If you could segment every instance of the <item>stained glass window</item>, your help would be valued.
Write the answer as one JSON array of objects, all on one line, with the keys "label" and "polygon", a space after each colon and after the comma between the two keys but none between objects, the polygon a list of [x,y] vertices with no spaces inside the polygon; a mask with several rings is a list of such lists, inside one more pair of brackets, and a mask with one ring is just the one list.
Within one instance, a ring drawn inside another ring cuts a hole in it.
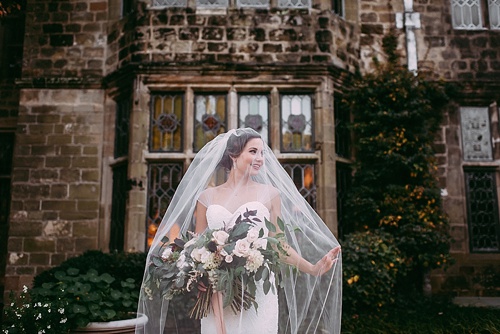
[{"label": "stained glass window", "polygon": [[269,0],[237,0],[237,6],[240,7],[259,8],[268,8],[270,3]]},{"label": "stained glass window", "polygon": [[183,164],[179,162],[174,162],[170,163],[152,163],[149,165],[148,178],[148,204],[146,229],[147,233],[147,247],[149,248],[156,233],[157,229],[170,202],[181,180],[183,173]]},{"label": "stained glass window", "polygon": [[151,124],[150,147],[150,152],[178,152],[183,150],[183,126],[184,94],[167,94],[165,95],[152,95],[151,112]]},{"label": "stained glass window", "polygon": [[197,7],[213,8],[228,7],[229,3],[229,1],[227,0],[196,0],[196,3]]},{"label": "stained glass window", "polygon": [[311,6],[311,0],[279,0],[278,3],[278,7],[287,8],[310,8]]},{"label": "stained glass window", "polygon": [[310,95],[282,95],[281,100],[281,128],[282,152],[314,152],[313,111],[312,99]]},{"label": "stained glass window", "polygon": [[314,164],[310,163],[303,164],[295,163],[283,163],[282,165],[291,177],[295,184],[297,188],[302,195],[311,206],[314,210],[316,207],[316,200],[317,196],[315,178],[315,168]]},{"label": "stained glass window", "polygon": [[500,252],[500,226],[498,208],[497,190],[495,176],[495,170],[479,169],[472,169],[464,171],[466,187],[467,208],[470,246],[472,252]]},{"label": "stained glass window", "polygon": [[481,9],[481,0],[451,0],[451,6],[453,27],[456,29],[469,29],[471,30],[484,28],[483,27]]},{"label": "stained glass window", "polygon": [[152,0],[152,6],[153,8],[158,7],[186,7],[187,5],[187,0]]},{"label": "stained glass window", "polygon": [[249,127],[260,133],[264,141],[269,144],[268,138],[269,126],[269,100],[267,95],[239,95],[239,106],[238,110],[239,114],[239,127]]},{"label": "stained glass window", "polygon": [[488,0],[489,9],[490,27],[492,29],[500,29],[500,0]]},{"label": "stained glass window", "polygon": [[195,111],[194,134],[194,146],[193,148],[195,152],[199,151],[205,144],[221,133],[226,132],[226,95],[218,94],[195,95]]}]

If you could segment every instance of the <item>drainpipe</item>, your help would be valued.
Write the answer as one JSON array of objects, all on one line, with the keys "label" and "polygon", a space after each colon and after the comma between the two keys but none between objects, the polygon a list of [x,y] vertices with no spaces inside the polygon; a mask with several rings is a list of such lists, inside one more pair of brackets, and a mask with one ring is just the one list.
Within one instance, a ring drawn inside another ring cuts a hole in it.
[{"label": "drainpipe", "polygon": [[421,28],[420,13],[414,12],[413,9],[413,0],[404,0],[404,13],[396,13],[396,26],[399,30],[405,28],[406,41],[407,57],[407,66],[410,71],[417,72],[418,68],[417,47],[416,39],[415,34],[415,30]]}]

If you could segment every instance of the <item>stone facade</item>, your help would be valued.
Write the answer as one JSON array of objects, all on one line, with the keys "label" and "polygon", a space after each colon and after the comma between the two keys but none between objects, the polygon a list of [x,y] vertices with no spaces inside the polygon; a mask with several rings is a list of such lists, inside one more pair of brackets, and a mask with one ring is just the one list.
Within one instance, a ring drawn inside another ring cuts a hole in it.
[{"label": "stone facade", "polygon": [[[456,282],[464,281],[463,290],[470,292],[471,276],[483,266],[500,264],[500,254],[471,254],[467,218],[464,167],[490,167],[498,171],[499,148],[494,145],[492,162],[464,163],[461,135],[460,106],[489,107],[492,142],[498,140],[498,107],[500,79],[500,30],[457,30],[452,28],[449,1],[426,0],[415,2],[411,11],[400,1],[348,1],[343,15],[334,14],[328,1],[313,0],[310,8],[278,8],[274,0],[269,9],[242,8],[200,9],[190,0],[186,8],[152,8],[148,0],[135,1],[130,12],[120,13],[120,1],[86,0],[51,1],[29,0],[26,16],[22,74],[14,84],[3,80],[0,89],[0,131],[15,129],[16,136],[11,183],[9,235],[4,283],[6,290],[19,289],[41,271],[88,249],[109,249],[113,195],[113,171],[121,164],[127,164],[127,190],[123,240],[125,250],[142,250],[145,246],[148,205],[148,165],[158,161],[173,161],[186,167],[195,153],[193,149],[194,96],[199,93],[227,94],[228,128],[238,127],[237,103],[240,92],[269,95],[269,133],[273,150],[285,162],[310,162],[314,165],[317,189],[317,210],[332,230],[337,232],[337,163],[351,163],[350,159],[336,155],[336,101],[348,87],[348,79],[353,73],[373,71],[374,57],[382,60],[382,37],[392,29],[399,31],[399,50],[405,60],[416,57],[419,70],[431,70],[442,80],[460,83],[460,91],[446,110],[445,121],[436,139],[437,156],[445,207],[450,216],[453,253],[459,262],[448,271],[434,273],[432,281],[434,289],[456,289]],[[305,92],[313,97],[315,148],[307,153],[284,153],[280,151],[280,95],[288,92]],[[185,99],[182,149],[178,152],[157,153],[149,151],[152,95],[182,92]],[[127,153],[117,158],[115,151],[119,102],[128,99],[130,103]],[[415,35],[416,55],[407,47],[408,30],[397,28],[397,15],[406,11],[419,14],[420,27],[411,30]]]}]

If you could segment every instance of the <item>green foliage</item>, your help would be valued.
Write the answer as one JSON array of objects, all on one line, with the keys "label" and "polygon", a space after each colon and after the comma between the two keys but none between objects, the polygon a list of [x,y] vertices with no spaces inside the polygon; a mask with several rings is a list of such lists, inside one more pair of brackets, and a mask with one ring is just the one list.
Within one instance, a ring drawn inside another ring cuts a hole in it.
[{"label": "green foliage", "polygon": [[77,268],[70,268],[65,271],[58,271],[53,274],[57,282],[43,283],[41,287],[34,288],[31,292],[32,299],[43,303],[56,299],[64,301],[66,305],[68,320],[74,328],[86,326],[90,322],[98,322],[129,318],[129,313],[136,310],[139,292],[135,284],[133,279],[129,278],[119,282],[119,288],[113,288],[113,283],[117,280],[108,273],[99,274],[96,270],[90,269],[85,273],[81,273]]},{"label": "green foliage", "polygon": [[[353,227],[352,231],[357,231],[381,229],[393,235],[395,244],[400,251],[407,269],[418,276],[431,269],[441,267],[450,260],[449,251],[448,221],[442,211],[440,192],[436,174],[437,170],[433,147],[434,140],[442,118],[441,110],[448,101],[447,88],[444,84],[430,80],[424,73],[415,74],[397,65],[393,58],[388,64],[379,66],[375,72],[358,79],[353,83],[353,88],[345,97],[344,102],[354,115],[353,130],[356,140],[356,167],[352,187],[348,196],[346,221]],[[389,35],[385,40],[386,53],[391,57],[397,57]]]},{"label": "green foliage", "polygon": [[424,333],[443,334],[500,333],[500,309],[479,307],[463,307],[455,305],[446,299],[436,298],[427,298],[420,296],[403,303],[399,301],[382,312],[368,312],[360,314],[343,314],[342,321],[342,334],[379,334],[383,333],[400,334],[419,334]]},{"label": "green foliage", "polygon": [[382,307],[393,303],[395,300],[392,292],[397,281],[397,276],[405,274],[400,272],[404,268],[402,265],[402,258],[399,249],[395,246],[393,237],[389,234],[376,229],[375,231],[358,232],[347,235],[342,244],[343,252],[343,268],[344,288],[343,309],[351,314],[358,313],[362,310],[376,310]]},{"label": "green foliage", "polygon": [[[146,253],[113,253],[109,254],[98,251],[89,251],[81,255],[70,259],[58,266],[40,274],[35,277],[33,290],[25,290],[21,296],[13,301],[7,309],[4,321],[6,333],[42,333],[42,328],[48,333],[67,333],[67,329],[72,329],[85,326],[90,322],[118,320],[129,318],[131,313],[136,311],[139,294],[145,263]],[[39,310],[40,316],[33,317],[34,308]],[[35,325],[33,321],[36,317],[40,318]],[[10,324],[16,324],[11,329]],[[38,326],[36,331],[33,326]]]}]

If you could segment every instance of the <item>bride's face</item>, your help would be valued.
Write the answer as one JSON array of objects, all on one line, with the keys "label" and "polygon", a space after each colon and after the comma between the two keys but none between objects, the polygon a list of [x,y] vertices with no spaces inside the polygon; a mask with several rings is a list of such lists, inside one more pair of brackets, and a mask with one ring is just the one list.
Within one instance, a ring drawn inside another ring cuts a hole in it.
[{"label": "bride's face", "polygon": [[255,175],[259,173],[260,168],[264,165],[263,152],[263,143],[262,139],[258,138],[253,138],[248,141],[240,154],[236,159],[236,169],[243,172],[247,172],[251,175]]}]

